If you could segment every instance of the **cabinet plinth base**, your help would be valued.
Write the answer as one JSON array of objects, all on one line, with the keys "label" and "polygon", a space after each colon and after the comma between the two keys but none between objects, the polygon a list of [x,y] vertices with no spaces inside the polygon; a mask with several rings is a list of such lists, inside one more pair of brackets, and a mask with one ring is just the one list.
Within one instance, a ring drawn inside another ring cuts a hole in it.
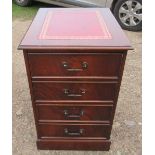
[{"label": "cabinet plinth base", "polygon": [[58,139],[50,140],[46,140],[38,139],[37,142],[37,148],[41,150],[89,150],[96,151],[94,150],[99,151],[109,151],[111,143],[109,140],[97,140],[99,139],[95,140],[93,139],[85,140],[65,140],[67,139],[63,140],[56,140]]}]

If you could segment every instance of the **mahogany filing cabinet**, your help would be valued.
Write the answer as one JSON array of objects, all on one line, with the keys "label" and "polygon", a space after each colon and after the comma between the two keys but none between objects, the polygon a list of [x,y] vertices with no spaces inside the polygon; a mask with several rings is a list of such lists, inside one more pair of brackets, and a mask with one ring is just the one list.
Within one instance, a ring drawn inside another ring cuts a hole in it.
[{"label": "mahogany filing cabinet", "polygon": [[104,8],[44,8],[39,10],[37,14],[19,46],[19,49],[23,49],[30,90],[34,115],[37,133],[37,145],[38,149],[74,150],[110,150],[110,136],[121,82],[126,55],[128,50],[132,49],[130,44],[124,33],[108,8]]}]

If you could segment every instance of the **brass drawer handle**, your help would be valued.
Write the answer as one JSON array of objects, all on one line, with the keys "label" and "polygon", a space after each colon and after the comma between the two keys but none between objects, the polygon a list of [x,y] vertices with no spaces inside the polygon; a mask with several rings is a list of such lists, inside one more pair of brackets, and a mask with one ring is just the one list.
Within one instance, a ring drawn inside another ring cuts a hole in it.
[{"label": "brass drawer handle", "polygon": [[70,90],[68,89],[64,89],[64,94],[69,97],[79,97],[84,96],[82,95],[86,93],[86,90],[84,89],[79,90],[82,92],[80,94],[76,94],[70,93]]},{"label": "brass drawer handle", "polygon": [[63,63],[62,61],[63,66],[66,70],[71,72],[74,71],[82,71],[88,68],[88,63],[86,62],[82,62],[81,64],[81,68],[70,68],[68,63],[64,61]]},{"label": "brass drawer handle", "polygon": [[84,130],[85,129],[80,129],[79,132],[69,132],[68,128],[65,128],[64,131],[65,134],[69,136],[81,136],[83,134]]},{"label": "brass drawer handle", "polygon": [[76,115],[72,114],[69,114],[68,110],[64,110],[64,113],[65,117],[70,118],[75,118],[79,119],[80,117],[84,115],[84,111],[82,110],[80,110],[80,113]]}]

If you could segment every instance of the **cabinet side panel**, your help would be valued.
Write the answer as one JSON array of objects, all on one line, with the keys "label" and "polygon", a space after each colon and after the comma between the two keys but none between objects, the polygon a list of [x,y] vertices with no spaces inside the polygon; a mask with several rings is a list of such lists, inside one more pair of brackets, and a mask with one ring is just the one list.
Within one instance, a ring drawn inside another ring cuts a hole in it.
[{"label": "cabinet side panel", "polygon": [[38,125],[37,116],[37,112],[34,100],[33,94],[32,83],[31,78],[31,74],[29,68],[29,67],[28,52],[27,54],[28,51],[27,50],[23,50],[23,52],[25,63],[27,75],[29,86],[31,99],[32,103],[33,111],[35,122],[35,124],[37,132],[37,138],[38,136]]},{"label": "cabinet side panel", "polygon": [[121,83],[124,69],[125,62],[127,53],[127,51],[124,51],[123,54],[123,58],[122,59],[120,71],[119,76],[120,77],[118,83],[115,95],[114,102],[114,106],[111,119],[111,125],[112,127],[113,123],[114,118],[117,105],[117,103],[119,95]]}]

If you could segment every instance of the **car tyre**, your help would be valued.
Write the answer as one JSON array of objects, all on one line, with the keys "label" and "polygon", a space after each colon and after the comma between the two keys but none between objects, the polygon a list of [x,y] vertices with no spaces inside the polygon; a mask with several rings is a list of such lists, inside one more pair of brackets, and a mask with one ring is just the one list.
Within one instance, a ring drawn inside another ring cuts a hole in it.
[{"label": "car tyre", "polygon": [[23,7],[25,6],[29,6],[31,4],[32,0],[15,0],[15,3],[20,6],[24,6]]},{"label": "car tyre", "polygon": [[113,11],[114,15],[121,26],[122,28],[130,31],[141,31],[142,29],[142,0],[118,0],[115,5]]}]

